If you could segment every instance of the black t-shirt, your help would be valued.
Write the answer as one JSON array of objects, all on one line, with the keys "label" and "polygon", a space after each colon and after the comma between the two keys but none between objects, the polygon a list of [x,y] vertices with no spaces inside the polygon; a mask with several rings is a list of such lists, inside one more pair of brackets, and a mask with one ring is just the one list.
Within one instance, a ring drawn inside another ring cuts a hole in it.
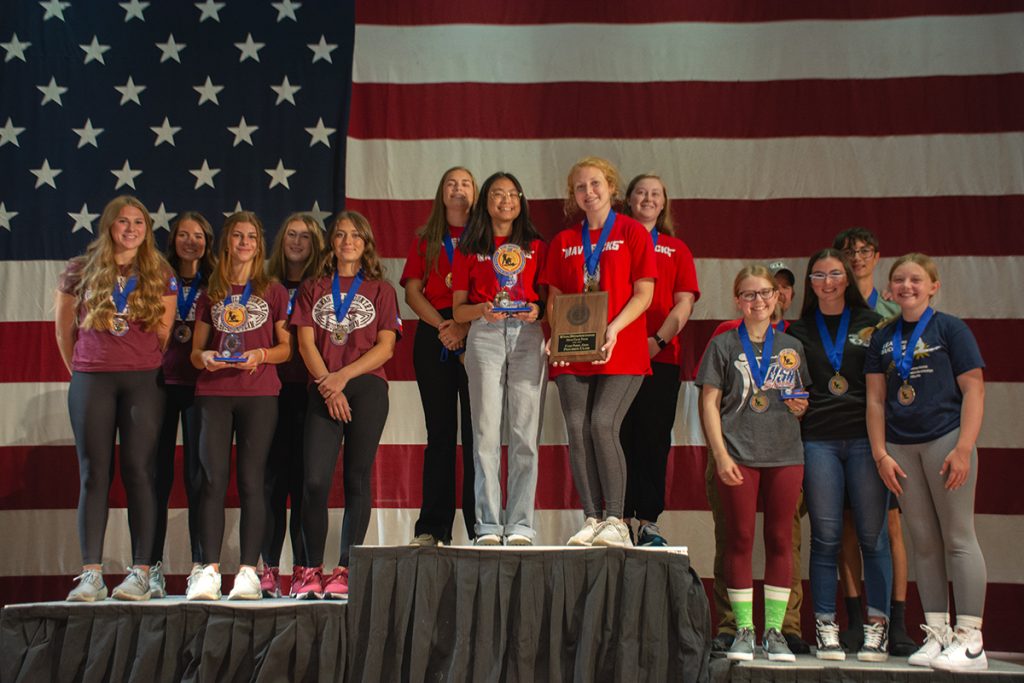
[{"label": "black t-shirt", "polygon": [[[870,309],[853,309],[841,364],[841,373],[848,383],[848,391],[839,397],[829,392],[829,379],[836,373],[827,356],[813,315],[793,322],[786,331],[803,343],[812,382],[809,391],[809,407],[800,425],[803,441],[814,441],[867,438],[865,413],[866,405],[865,359],[875,325],[883,318]],[[840,315],[824,315],[826,327],[834,341],[840,322]]]}]

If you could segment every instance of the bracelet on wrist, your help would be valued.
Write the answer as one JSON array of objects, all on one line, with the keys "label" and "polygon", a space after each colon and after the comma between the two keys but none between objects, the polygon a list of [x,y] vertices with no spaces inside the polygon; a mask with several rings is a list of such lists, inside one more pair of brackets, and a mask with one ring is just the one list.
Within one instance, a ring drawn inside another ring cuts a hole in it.
[{"label": "bracelet on wrist", "polygon": [[663,349],[667,346],[668,342],[661,338],[657,333],[651,336],[656,343],[659,349]]}]

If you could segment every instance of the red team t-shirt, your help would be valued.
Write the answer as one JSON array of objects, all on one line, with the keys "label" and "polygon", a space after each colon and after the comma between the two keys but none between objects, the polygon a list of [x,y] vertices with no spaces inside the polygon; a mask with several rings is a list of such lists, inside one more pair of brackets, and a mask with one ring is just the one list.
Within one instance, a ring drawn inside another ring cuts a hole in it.
[{"label": "red team t-shirt", "polygon": [[[644,278],[657,278],[658,271],[653,244],[649,234],[642,224],[627,216],[618,213],[599,260],[600,279],[599,288],[609,294],[609,322],[622,310],[633,294],[633,281]],[[575,362],[564,368],[551,366],[551,378],[565,374],[588,375],[647,375],[651,373],[649,353],[647,347],[646,318],[643,314],[620,332],[610,360],[598,366],[588,362]],[[564,294],[574,294],[583,292],[584,257],[582,243],[582,223],[558,233],[549,245],[546,266],[540,282],[557,288]],[[591,245],[596,245],[601,230],[589,230]]]},{"label": "red team t-shirt", "polygon": [[[647,336],[651,337],[655,335],[674,306],[674,297],[676,293],[684,292],[693,293],[695,302],[701,298],[692,254],[686,244],[680,239],[660,233],[657,243],[654,247],[658,273],[652,303],[645,313],[647,324]],[[651,361],[679,365],[681,353],[680,339],[677,335],[668,341],[667,345]]]},{"label": "red team t-shirt", "polygon": [[[221,320],[224,305],[222,300],[211,302],[206,291],[200,293],[196,306],[196,319],[211,325],[211,333],[206,348],[219,352],[224,335],[233,333],[242,335],[242,352],[262,348],[269,349],[277,345],[277,340],[274,328],[277,321],[287,321],[288,294],[284,287],[278,282],[272,282],[261,296],[253,292],[246,305],[246,320],[241,327],[234,330],[229,330]],[[201,371],[196,383],[196,396],[278,396],[281,385],[275,365],[259,364],[255,373],[230,367],[215,372]],[[231,298],[234,303],[239,303],[244,289],[244,285],[231,285]]]},{"label": "red team t-shirt", "polygon": [[[345,318],[349,334],[344,344],[336,345],[332,340],[332,334],[339,326],[333,309],[333,275],[307,280],[302,284],[291,319],[293,327],[312,327],[317,348],[328,370],[334,372],[358,359],[375,345],[379,331],[392,330],[400,339],[402,332],[402,324],[398,309],[397,294],[391,284],[383,280],[365,280],[353,299]],[[343,300],[352,284],[353,276],[340,277],[340,293]],[[383,365],[369,373],[387,379]]]},{"label": "red team t-shirt", "polygon": [[[423,294],[430,304],[438,311],[452,307],[452,277],[453,265],[449,260],[443,242],[440,247],[435,270],[426,273],[426,242],[418,236],[411,246],[399,283],[403,288],[409,279],[419,279],[424,281]],[[454,251],[458,254],[458,243],[464,229],[463,227],[449,227],[448,230],[452,240]]]},{"label": "red team t-shirt", "polygon": [[[128,319],[128,332],[122,336],[117,336],[108,331],[77,327],[71,368],[77,372],[116,372],[150,370],[161,367],[163,354],[155,329],[147,331],[131,317],[130,302],[125,311]],[[58,281],[58,291],[73,296],[81,280],[83,263],[80,259],[71,259]],[[163,296],[176,295],[178,282],[169,268],[166,273],[167,284]],[[76,313],[79,326],[86,316],[86,309],[83,304]]]},{"label": "red team t-shirt", "polygon": [[290,321],[301,287],[301,281],[284,281],[283,284],[287,291],[289,299],[288,314],[289,330],[293,338],[293,356],[288,362],[277,365],[278,376],[282,383],[297,384],[305,384],[308,379],[307,369],[301,356],[298,351],[297,338],[297,329]]},{"label": "red team t-shirt", "polygon": [[[493,300],[499,289],[499,284],[490,255],[474,254],[467,255],[457,250],[453,274],[453,290],[466,290],[468,303],[476,304]],[[528,250],[524,250],[525,262],[523,270],[516,276],[518,280],[511,291],[514,299],[534,303],[539,301],[538,287],[540,275],[543,271],[547,249],[545,243],[540,239],[532,241]],[[508,241],[507,237],[496,237],[494,239],[496,249]]]},{"label": "red team t-shirt", "polygon": [[[175,319],[172,325],[169,343],[163,357],[162,365],[164,382],[170,385],[194,385],[201,371],[193,366],[190,358],[192,347],[191,336],[184,342],[178,340],[175,332],[178,327],[184,324],[190,331],[194,333],[195,312],[198,295],[193,301],[183,320],[175,301]],[[179,277],[179,286],[183,297],[187,300],[192,288],[193,279],[187,279]]]}]

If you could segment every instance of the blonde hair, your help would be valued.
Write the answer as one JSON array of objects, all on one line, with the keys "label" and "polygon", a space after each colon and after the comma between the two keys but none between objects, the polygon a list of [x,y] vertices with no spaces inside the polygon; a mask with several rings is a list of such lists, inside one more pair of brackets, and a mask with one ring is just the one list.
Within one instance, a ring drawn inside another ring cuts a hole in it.
[{"label": "blonde hair", "polygon": [[618,171],[614,165],[606,159],[594,156],[588,156],[577,161],[571,168],[567,176],[567,194],[564,204],[564,212],[566,216],[571,216],[580,210],[575,200],[574,177],[580,169],[588,167],[596,168],[603,174],[612,191],[611,203],[614,205],[622,202],[622,182]]},{"label": "blonde hair", "polygon": [[77,259],[81,264],[81,279],[75,292],[77,305],[85,308],[86,314],[80,326],[87,329],[110,330],[115,313],[115,308],[111,295],[119,274],[118,264],[114,261],[115,245],[110,230],[124,207],[129,206],[136,208],[142,213],[146,225],[144,238],[137,250],[131,266],[137,278],[136,289],[128,296],[128,304],[132,319],[140,323],[143,329],[148,331],[156,327],[164,313],[163,297],[167,290],[168,278],[172,276],[171,268],[156,247],[153,231],[153,220],[145,206],[137,199],[126,194],[115,198],[108,203],[101,214],[99,234],[88,246],[85,254]]},{"label": "blonde hair", "polygon": [[630,198],[636,186],[640,181],[649,179],[658,181],[661,186],[665,204],[662,210],[656,219],[654,227],[659,233],[666,234],[670,236],[674,236],[675,232],[671,211],[670,199],[664,182],[660,176],[652,173],[636,175],[627,186],[624,199],[623,214],[627,216],[634,217],[630,202]]},{"label": "blonde hair", "polygon": [[926,272],[933,282],[939,282],[939,275],[937,266],[932,258],[922,253],[916,252],[911,252],[900,257],[894,262],[889,272],[889,281],[891,281],[896,270],[901,266],[907,263],[913,263],[920,266]]},{"label": "blonde hair", "polygon": [[[384,280],[384,271],[376,250],[376,245],[371,226],[367,218],[357,211],[343,211],[336,216],[329,237],[329,243],[333,252],[333,239],[341,223],[346,220],[350,221],[364,242],[364,249],[361,259],[361,268],[367,280]],[[325,259],[325,274],[333,273],[337,268],[336,259],[332,252],[329,258]]]},{"label": "blonde hair", "polygon": [[324,228],[313,216],[307,213],[297,212],[288,216],[283,222],[275,237],[268,262],[268,271],[270,276],[282,282],[286,280],[287,270],[287,262],[284,251],[284,239],[286,235],[288,225],[293,222],[301,222],[306,226],[309,234],[311,251],[304,264],[301,277],[302,280],[316,275],[322,271],[324,259],[326,255],[326,244]]},{"label": "blonde hair", "polygon": [[222,301],[231,292],[230,271],[233,262],[230,250],[230,237],[232,229],[236,224],[249,223],[257,229],[257,250],[251,263],[249,278],[252,284],[252,293],[261,297],[271,281],[265,267],[266,250],[263,225],[259,218],[252,211],[240,211],[234,213],[226,219],[220,233],[217,251],[217,262],[207,288],[208,296],[211,302]]},{"label": "blonde hair", "polygon": [[742,281],[750,277],[762,278],[771,284],[773,290],[777,289],[775,282],[770,270],[765,266],[761,264],[751,264],[741,268],[734,279],[733,288],[733,293],[734,297],[739,297],[739,287]]}]

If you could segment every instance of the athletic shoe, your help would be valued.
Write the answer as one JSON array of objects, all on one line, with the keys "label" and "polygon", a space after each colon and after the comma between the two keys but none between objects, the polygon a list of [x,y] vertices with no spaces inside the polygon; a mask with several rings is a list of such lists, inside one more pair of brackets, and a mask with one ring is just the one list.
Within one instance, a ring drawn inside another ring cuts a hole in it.
[{"label": "athletic shoe", "polygon": [[336,567],[330,577],[325,580],[323,588],[323,597],[326,599],[347,599],[349,594],[348,567]]},{"label": "athletic shoe", "polygon": [[82,573],[73,580],[79,584],[70,591],[66,599],[67,601],[76,602],[88,602],[101,601],[107,598],[108,591],[103,579],[102,571],[94,569],[85,569]]},{"label": "athletic shoe", "polygon": [[129,572],[125,579],[111,592],[111,597],[118,600],[131,601],[144,601],[149,600],[151,596],[149,571],[136,567],[128,567]]},{"label": "athletic shoe", "polygon": [[254,568],[249,566],[242,566],[236,575],[228,599],[231,600],[257,600],[262,599],[261,582]]},{"label": "athletic shoe", "polygon": [[306,568],[299,565],[293,565],[292,575],[290,580],[288,597],[293,598],[297,598],[297,590],[301,587]]},{"label": "athletic shoe", "polygon": [[777,629],[773,628],[766,631],[762,642],[762,648],[768,660],[772,661],[795,662],[795,656],[790,649],[784,636]]},{"label": "athletic shoe", "polygon": [[211,565],[205,565],[198,573],[194,571],[190,579],[188,591],[186,595],[186,600],[208,600],[215,601],[221,599],[221,577],[220,572]]},{"label": "athletic shoe", "polygon": [[791,652],[795,655],[803,655],[810,654],[810,645],[805,641],[799,635],[791,633],[783,633],[783,636]]},{"label": "athletic shoe", "polygon": [[712,654],[722,655],[728,652],[734,642],[735,636],[734,634],[726,633],[718,633],[712,640],[711,649]]},{"label": "athletic shoe", "polygon": [[637,545],[641,547],[664,547],[668,545],[666,540],[660,533],[659,527],[654,523],[648,523],[641,526],[639,530],[639,540]]},{"label": "athletic shoe", "polygon": [[158,562],[151,566],[149,576],[149,586],[152,599],[166,598],[166,585],[165,578],[162,571],[162,563]]},{"label": "athletic shoe", "polygon": [[281,598],[279,567],[269,567],[264,565],[260,578],[260,588],[264,598]]},{"label": "athletic shoe", "polygon": [[888,621],[876,623],[869,623],[864,625],[864,642],[857,655],[858,661],[883,662],[888,659]]},{"label": "athletic shoe", "polygon": [[816,658],[826,660],[844,661],[846,657],[845,653],[839,640],[839,626],[834,620],[826,621],[816,619]]},{"label": "athletic shoe", "polygon": [[936,657],[931,662],[931,668],[948,671],[979,671],[987,669],[987,658],[983,648],[982,633],[980,629],[966,628],[958,625],[953,635],[951,643]]},{"label": "athletic shoe", "polygon": [[519,534],[511,534],[506,537],[506,545],[511,546],[533,546],[533,540],[525,535]]},{"label": "athletic shoe", "polygon": [[599,523],[597,519],[592,517],[587,517],[580,531],[573,535],[568,541],[567,545],[574,546],[591,546],[597,534]]},{"label": "athletic shoe", "polygon": [[198,563],[194,563],[186,580],[186,596],[190,590],[193,584],[203,572],[203,565]]},{"label": "athletic shoe", "polygon": [[731,645],[726,655],[729,660],[750,661],[754,659],[755,637],[753,629],[749,628],[741,628],[737,632]]},{"label": "athletic shoe", "polygon": [[304,569],[299,587],[294,591],[296,599],[323,599],[323,574],[322,565],[315,567],[308,567]]},{"label": "athletic shoe", "polygon": [[479,546],[501,546],[501,537],[496,534],[482,534],[484,535],[477,536],[474,542],[474,545]]},{"label": "athletic shoe", "polygon": [[438,538],[429,533],[424,533],[418,535],[410,541],[409,545],[416,547],[435,547],[444,546],[444,543]]},{"label": "athletic shoe", "polygon": [[925,641],[917,651],[908,658],[908,665],[931,667],[932,661],[936,658],[951,644],[953,633],[949,626],[933,627],[926,624],[920,627],[926,632]]},{"label": "athletic shoe", "polygon": [[592,541],[591,545],[596,546],[619,547],[633,547],[630,538],[629,529],[626,524],[616,517],[610,516],[598,527],[597,533]]}]

